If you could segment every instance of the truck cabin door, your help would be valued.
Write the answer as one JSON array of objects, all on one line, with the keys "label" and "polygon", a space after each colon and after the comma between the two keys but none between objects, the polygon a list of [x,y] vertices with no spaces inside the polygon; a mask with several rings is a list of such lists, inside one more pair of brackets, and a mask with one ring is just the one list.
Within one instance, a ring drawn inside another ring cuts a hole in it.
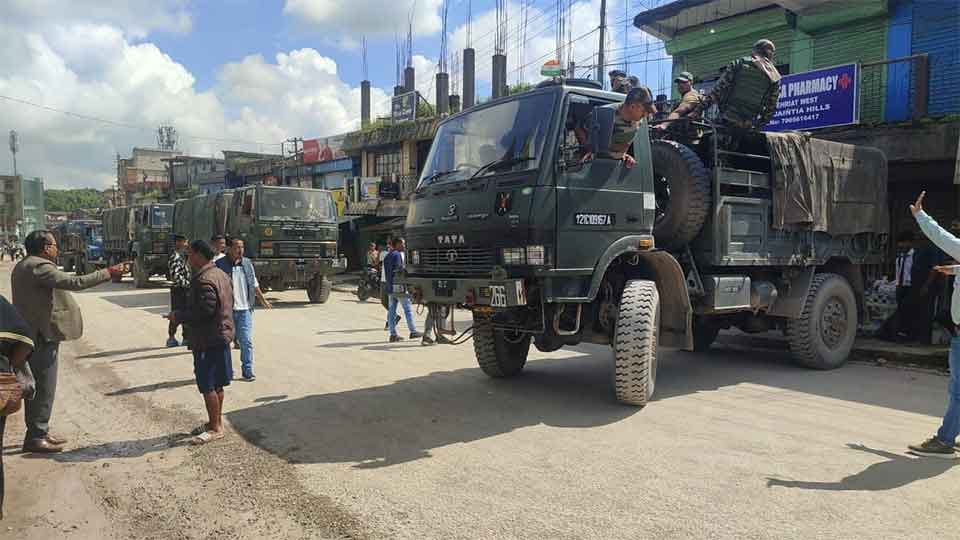
[{"label": "truck cabin door", "polygon": [[[592,97],[570,94],[565,105],[565,124],[561,130],[557,180],[557,269],[593,269],[607,247],[624,237],[651,233],[653,204],[652,169],[649,159],[649,142],[646,122],[642,122],[630,152],[638,163],[630,169],[621,160],[600,156],[584,162],[583,157],[589,150],[593,108],[611,103]],[[651,215],[645,215],[645,198]]]}]

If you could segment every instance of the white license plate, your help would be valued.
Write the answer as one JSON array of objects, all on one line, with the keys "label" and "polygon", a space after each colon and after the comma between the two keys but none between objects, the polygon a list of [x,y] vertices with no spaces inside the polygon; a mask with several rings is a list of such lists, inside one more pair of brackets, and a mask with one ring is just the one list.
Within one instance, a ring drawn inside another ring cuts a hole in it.
[{"label": "white license plate", "polygon": [[507,303],[506,286],[491,286],[491,307],[507,307]]}]

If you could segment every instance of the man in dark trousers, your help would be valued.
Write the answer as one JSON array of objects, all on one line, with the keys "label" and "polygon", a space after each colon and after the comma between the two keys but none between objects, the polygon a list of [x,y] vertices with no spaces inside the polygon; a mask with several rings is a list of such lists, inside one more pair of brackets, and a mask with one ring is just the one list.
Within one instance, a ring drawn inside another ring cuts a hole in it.
[{"label": "man in dark trousers", "polygon": [[[190,272],[186,258],[187,239],[184,235],[174,235],[175,247],[168,259],[168,267],[172,283],[170,291],[171,301],[171,312],[186,308],[190,286]],[[180,322],[170,321],[168,327],[168,334],[167,347],[176,347],[180,345],[177,341],[176,336],[177,327],[180,326]],[[188,327],[183,324],[183,335],[184,345],[188,340]]]},{"label": "man in dark trousers", "polygon": [[198,388],[204,399],[209,419],[208,423],[194,431],[197,435],[191,442],[197,445],[204,444],[223,437],[222,412],[224,397],[224,388],[230,384],[233,375],[230,348],[230,343],[234,340],[233,293],[230,278],[212,263],[215,254],[211,246],[202,240],[194,240],[188,251],[188,260],[194,270],[189,295],[189,307],[164,316],[172,322],[182,322],[188,324],[191,329],[189,346],[193,353],[195,378]]},{"label": "man in dark trousers", "polygon": [[58,253],[58,245],[53,235],[47,229],[30,232],[25,241],[27,256],[14,267],[11,278],[13,305],[31,328],[35,349],[29,360],[36,382],[36,397],[26,402],[25,411],[26,434],[23,448],[24,452],[44,453],[61,452],[67,440],[49,433],[49,423],[54,403],[57,382],[59,342],[78,339],[82,336],[83,323],[80,309],[69,292],[83,290],[109,281],[112,275],[122,275],[124,265],[120,264],[82,276],[61,272],[55,263]]}]

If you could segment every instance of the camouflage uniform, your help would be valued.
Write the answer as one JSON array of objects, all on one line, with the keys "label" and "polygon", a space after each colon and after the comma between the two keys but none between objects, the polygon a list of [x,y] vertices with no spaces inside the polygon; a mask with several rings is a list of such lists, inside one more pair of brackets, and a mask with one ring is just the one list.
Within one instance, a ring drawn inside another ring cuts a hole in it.
[{"label": "camouflage uniform", "polygon": [[636,133],[639,128],[639,122],[631,122],[626,120],[621,116],[620,109],[624,104],[620,103],[616,103],[603,106],[615,110],[615,117],[609,150],[610,155],[614,158],[619,159],[628,151],[634,139]]},{"label": "camouflage uniform", "polygon": [[721,77],[708,95],[703,98],[701,108],[705,109],[714,103],[719,106],[721,120],[724,124],[743,129],[762,129],[775,113],[780,90],[780,74],[769,60],[756,56],[748,56],[733,61],[725,69]]}]

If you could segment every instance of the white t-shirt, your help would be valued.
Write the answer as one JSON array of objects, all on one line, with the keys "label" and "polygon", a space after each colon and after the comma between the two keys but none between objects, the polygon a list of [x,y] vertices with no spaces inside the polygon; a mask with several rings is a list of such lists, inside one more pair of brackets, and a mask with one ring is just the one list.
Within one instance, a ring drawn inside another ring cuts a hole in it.
[{"label": "white t-shirt", "polygon": [[[248,296],[245,273],[242,265],[237,265],[233,267],[232,276],[231,274],[234,294],[234,300],[233,311],[245,311],[251,309],[251,301],[255,301],[255,299],[249,299]],[[254,286],[259,287],[258,281],[254,275]]]}]

